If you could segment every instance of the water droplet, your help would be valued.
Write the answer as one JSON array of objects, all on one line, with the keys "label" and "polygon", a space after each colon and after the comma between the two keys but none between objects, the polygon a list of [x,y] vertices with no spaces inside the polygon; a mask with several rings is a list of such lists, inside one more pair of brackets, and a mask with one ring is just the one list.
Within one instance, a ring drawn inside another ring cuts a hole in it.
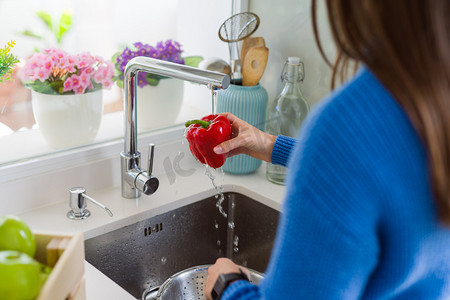
[{"label": "water droplet", "polygon": [[162,264],[165,264],[167,262],[167,258],[163,256],[161,259]]},{"label": "water droplet", "polygon": [[221,241],[219,240],[217,240],[217,246],[221,246]]},{"label": "water droplet", "polygon": [[234,229],[235,227],[235,225],[233,221],[229,222],[228,221],[228,226],[230,229]]},{"label": "water droplet", "polygon": [[234,247],[233,250],[236,254],[239,250],[239,248],[238,247]]},{"label": "water droplet", "polygon": [[239,237],[236,235],[234,236],[233,245],[237,247],[239,243]]},{"label": "water droplet", "polygon": [[214,227],[215,225],[215,229],[218,229],[219,227],[218,223],[216,221]]}]

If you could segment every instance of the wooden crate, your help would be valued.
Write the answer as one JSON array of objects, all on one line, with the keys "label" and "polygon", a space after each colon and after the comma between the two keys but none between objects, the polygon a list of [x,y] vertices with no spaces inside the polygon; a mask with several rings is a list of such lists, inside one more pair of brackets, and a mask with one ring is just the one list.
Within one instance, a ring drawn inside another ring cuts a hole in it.
[{"label": "wooden crate", "polygon": [[46,247],[53,238],[66,238],[70,239],[64,250],[58,259],[52,271],[43,287],[42,287],[39,295],[36,300],[86,300],[86,291],[84,275],[85,257],[83,234],[80,232],[73,235],[64,235],[40,233],[35,233],[37,248],[35,258],[42,263],[47,263],[47,254]]}]

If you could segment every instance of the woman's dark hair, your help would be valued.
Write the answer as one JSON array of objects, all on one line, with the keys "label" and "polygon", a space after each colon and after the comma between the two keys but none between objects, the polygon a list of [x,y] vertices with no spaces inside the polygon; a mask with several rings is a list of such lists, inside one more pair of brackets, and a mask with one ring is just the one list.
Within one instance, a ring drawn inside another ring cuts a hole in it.
[{"label": "woman's dark hair", "polygon": [[[334,86],[337,76],[346,74],[348,63],[352,61],[366,65],[394,96],[405,111],[426,147],[432,189],[438,208],[439,217],[443,224],[450,225],[450,24],[450,0],[325,0],[331,31],[337,47],[337,58],[333,65],[332,87]],[[317,0],[312,0],[312,15],[314,34],[321,53],[330,65],[320,44],[317,22]]]}]

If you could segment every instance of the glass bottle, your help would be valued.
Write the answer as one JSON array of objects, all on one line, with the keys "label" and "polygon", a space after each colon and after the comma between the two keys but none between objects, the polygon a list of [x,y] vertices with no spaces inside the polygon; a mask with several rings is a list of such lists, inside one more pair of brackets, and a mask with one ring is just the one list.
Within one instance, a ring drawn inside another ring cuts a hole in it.
[{"label": "glass bottle", "polygon": [[[266,125],[266,131],[273,135],[282,135],[292,137],[297,137],[301,126],[310,109],[309,103],[303,95],[300,86],[303,81],[305,75],[304,66],[298,57],[289,57],[284,66],[282,71],[281,78],[285,84],[283,90],[275,100],[270,103],[268,110],[268,117]],[[279,184],[284,184],[286,172],[286,168],[282,166],[267,163],[266,176],[269,181]]]}]

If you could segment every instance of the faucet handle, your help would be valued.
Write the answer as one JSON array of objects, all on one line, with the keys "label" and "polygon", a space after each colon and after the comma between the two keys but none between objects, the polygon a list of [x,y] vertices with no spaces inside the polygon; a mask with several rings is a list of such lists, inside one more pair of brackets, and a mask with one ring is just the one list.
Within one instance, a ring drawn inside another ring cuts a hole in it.
[{"label": "faucet handle", "polygon": [[149,144],[148,157],[148,166],[147,171],[143,171],[138,169],[136,174],[134,184],[137,189],[147,195],[153,194],[157,189],[159,185],[159,180],[152,175],[154,155],[155,144]]},{"label": "faucet handle", "polygon": [[149,175],[150,176],[152,175],[153,165],[154,154],[155,144],[151,143],[149,144],[148,157],[148,167],[147,172]]},{"label": "faucet handle", "polygon": [[102,208],[112,217],[113,213],[105,206],[91,197],[85,194],[86,190],[84,187],[74,187],[69,190],[70,194],[70,206],[71,210],[67,213],[67,217],[71,219],[85,219],[89,217],[91,213],[86,208],[87,204],[86,199],[97,205]]},{"label": "faucet handle", "polygon": [[154,156],[155,144],[149,144],[148,157],[148,165],[147,172],[139,172],[135,179],[135,187],[140,191],[147,195],[151,195],[158,189],[159,185],[159,180],[152,175],[153,167]]}]

